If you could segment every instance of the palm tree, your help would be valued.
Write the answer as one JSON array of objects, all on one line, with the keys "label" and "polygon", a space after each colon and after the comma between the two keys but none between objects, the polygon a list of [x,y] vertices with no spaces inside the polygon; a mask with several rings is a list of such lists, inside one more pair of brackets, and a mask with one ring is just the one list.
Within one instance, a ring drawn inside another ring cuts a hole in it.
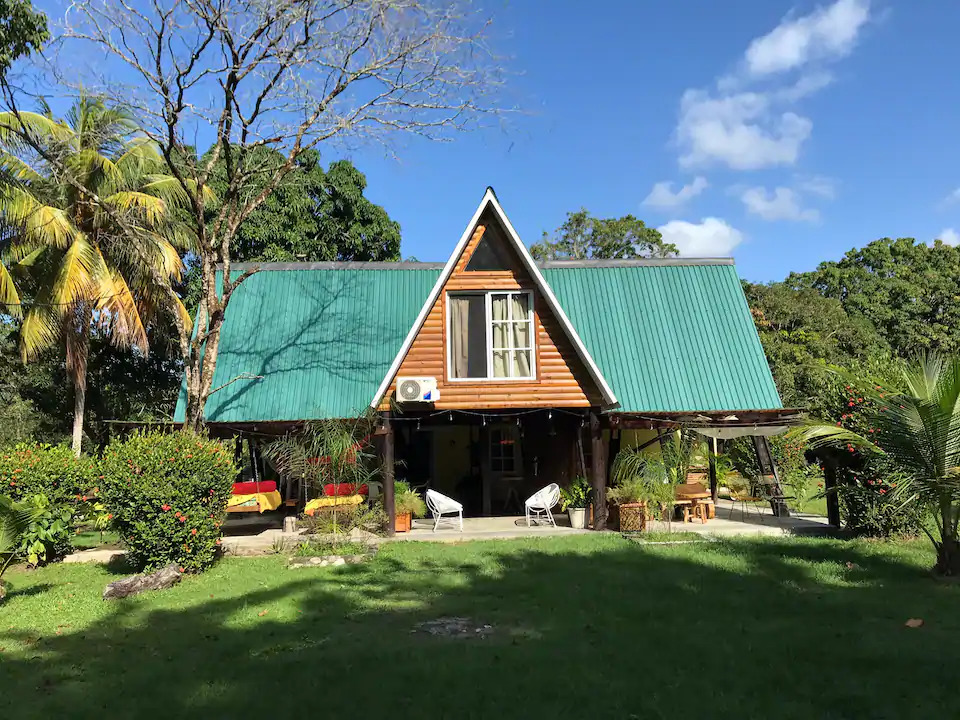
[{"label": "palm tree", "polygon": [[[189,245],[189,238],[173,213],[172,180],[166,173],[166,164],[153,143],[141,136],[125,110],[107,106],[97,98],[81,97],[62,121],[37,113],[0,113],[0,215],[4,250],[0,267],[0,301],[11,315],[21,317],[20,342],[24,363],[53,346],[65,347],[67,372],[74,390],[73,450],[80,454],[85,406],[87,363],[91,332],[103,332],[115,345],[148,351],[147,327],[170,302],[163,288],[180,277],[183,265],[178,250]],[[32,299],[21,314],[20,297],[26,290]],[[171,309],[189,322],[189,317],[182,305]]]},{"label": "palm tree", "polygon": [[805,428],[800,434],[813,447],[854,445],[869,453],[885,454],[903,474],[898,480],[894,496],[902,509],[912,506],[928,512],[933,520],[933,528],[924,528],[936,551],[935,573],[946,575],[960,574],[960,544],[957,539],[960,520],[960,356],[944,357],[931,353],[902,369],[902,391],[884,392],[881,385],[873,383],[867,419],[874,431],[870,440],[842,427],[818,425]]}]

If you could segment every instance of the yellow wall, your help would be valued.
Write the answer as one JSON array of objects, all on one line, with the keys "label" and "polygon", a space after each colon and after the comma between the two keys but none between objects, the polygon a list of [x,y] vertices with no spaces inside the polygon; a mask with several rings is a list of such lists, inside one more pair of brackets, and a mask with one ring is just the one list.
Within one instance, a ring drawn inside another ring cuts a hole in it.
[{"label": "yellow wall", "polygon": [[[626,449],[640,446],[654,439],[658,435],[658,431],[654,430],[649,430],[641,429],[639,430],[623,430],[621,433],[621,448]],[[659,442],[654,442],[645,448],[643,452],[657,458],[661,457],[661,448]]]}]

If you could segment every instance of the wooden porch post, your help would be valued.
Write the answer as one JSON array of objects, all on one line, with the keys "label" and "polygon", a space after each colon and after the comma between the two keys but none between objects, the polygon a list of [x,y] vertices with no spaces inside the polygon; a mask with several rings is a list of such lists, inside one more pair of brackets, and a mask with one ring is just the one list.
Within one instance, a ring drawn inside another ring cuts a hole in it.
[{"label": "wooden porch post", "polygon": [[388,518],[387,529],[387,535],[391,536],[395,534],[395,506],[394,483],[395,479],[394,446],[394,433],[389,410],[382,413],[383,423],[383,432],[381,448],[381,461],[383,488],[383,503]]},{"label": "wooden porch post", "polygon": [[716,456],[717,454],[717,439],[707,435],[708,459],[708,468],[711,496],[715,505],[718,499],[718,482]]},{"label": "wooden porch post", "polygon": [[603,441],[603,432],[599,414],[591,411],[590,416],[592,470],[594,515],[593,530],[605,530],[607,519],[606,486],[607,482],[607,448]]},{"label": "wooden porch post", "polygon": [[824,482],[826,494],[826,501],[828,522],[832,527],[840,528],[841,524],[839,502],[839,498],[837,492],[837,470],[831,459],[822,458],[824,477]]}]

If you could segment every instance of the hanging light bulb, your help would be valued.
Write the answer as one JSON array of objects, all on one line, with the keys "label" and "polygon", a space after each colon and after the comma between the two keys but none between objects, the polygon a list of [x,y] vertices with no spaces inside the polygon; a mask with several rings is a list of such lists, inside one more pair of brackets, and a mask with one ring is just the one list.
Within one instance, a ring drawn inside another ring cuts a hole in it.
[{"label": "hanging light bulb", "polygon": [[416,430],[419,431],[421,430],[421,422],[419,418],[417,421],[417,425]]},{"label": "hanging light bulb", "polygon": [[486,422],[486,417],[484,414],[482,417],[482,426],[484,426],[485,427],[487,423]]},{"label": "hanging light bulb", "polygon": [[453,420],[453,414],[454,413],[450,412],[448,414],[448,419],[451,423]]}]

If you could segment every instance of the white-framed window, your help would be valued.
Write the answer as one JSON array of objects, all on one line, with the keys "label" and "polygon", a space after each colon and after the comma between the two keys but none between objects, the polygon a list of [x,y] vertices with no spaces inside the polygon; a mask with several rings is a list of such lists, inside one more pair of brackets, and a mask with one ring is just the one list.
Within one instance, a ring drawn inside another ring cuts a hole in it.
[{"label": "white-framed window", "polygon": [[447,372],[449,380],[505,380],[534,379],[536,375],[535,334],[533,296],[531,291],[485,291],[481,292],[448,293],[447,298]]}]

